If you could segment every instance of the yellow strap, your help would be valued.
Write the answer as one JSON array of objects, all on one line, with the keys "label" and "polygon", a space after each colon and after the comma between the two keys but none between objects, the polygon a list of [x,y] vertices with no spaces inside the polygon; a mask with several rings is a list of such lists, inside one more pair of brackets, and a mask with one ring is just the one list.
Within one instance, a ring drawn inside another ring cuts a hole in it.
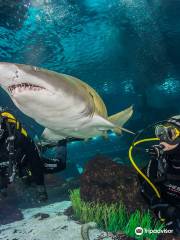
[{"label": "yellow strap", "polygon": [[19,121],[16,121],[16,129],[18,130],[20,128],[20,124]]},{"label": "yellow strap", "polygon": [[28,136],[27,131],[23,128],[22,127],[21,132],[22,134],[27,137]]},{"label": "yellow strap", "polygon": [[133,159],[132,155],[132,151],[135,146],[141,143],[146,142],[153,141],[157,141],[160,139],[158,138],[150,138],[146,139],[140,140],[136,142],[130,147],[129,152],[129,158],[133,166],[140,175],[145,179],[155,192],[158,198],[161,198],[160,194],[158,190],[155,186],[150,180],[140,169],[136,164]]}]

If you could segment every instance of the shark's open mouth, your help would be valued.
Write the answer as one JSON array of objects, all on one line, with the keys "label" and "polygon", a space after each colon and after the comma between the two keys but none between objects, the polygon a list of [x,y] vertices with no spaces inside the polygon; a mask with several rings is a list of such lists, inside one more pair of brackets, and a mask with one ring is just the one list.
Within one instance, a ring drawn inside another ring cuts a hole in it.
[{"label": "shark's open mouth", "polygon": [[24,90],[28,90],[37,91],[44,90],[45,88],[40,86],[28,83],[20,83],[22,84],[17,84],[9,86],[8,89],[9,92],[13,93],[16,89],[20,91]]}]

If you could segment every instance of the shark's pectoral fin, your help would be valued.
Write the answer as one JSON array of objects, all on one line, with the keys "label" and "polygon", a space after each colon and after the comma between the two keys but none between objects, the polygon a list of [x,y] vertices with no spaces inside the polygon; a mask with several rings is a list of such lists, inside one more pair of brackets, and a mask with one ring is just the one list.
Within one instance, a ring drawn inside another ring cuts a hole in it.
[{"label": "shark's pectoral fin", "polygon": [[54,131],[50,130],[52,129],[45,128],[45,129],[42,134],[41,137],[42,140],[45,141],[47,140],[47,142],[55,142],[63,139],[67,137],[65,137],[60,135]]},{"label": "shark's pectoral fin", "polygon": [[101,132],[109,130],[115,127],[115,125],[108,120],[102,117],[103,116],[95,115],[89,124],[90,127],[94,127],[95,128],[99,131],[103,131]]},{"label": "shark's pectoral fin", "polygon": [[89,128],[92,134],[93,132],[94,134],[94,136],[99,135],[103,137],[104,139],[108,139],[108,130],[110,130],[114,131],[115,127],[116,128],[118,127],[113,123],[103,117],[99,115],[95,115],[91,121],[91,123],[89,123]]},{"label": "shark's pectoral fin", "polygon": [[97,130],[102,132],[101,136],[102,135],[109,130],[111,130],[118,134],[121,134],[123,130],[129,133],[134,134],[133,132],[123,127],[124,124],[129,120],[133,113],[133,109],[132,106],[128,108],[118,113],[111,116],[106,119],[98,115],[98,116],[93,117],[93,123]]}]

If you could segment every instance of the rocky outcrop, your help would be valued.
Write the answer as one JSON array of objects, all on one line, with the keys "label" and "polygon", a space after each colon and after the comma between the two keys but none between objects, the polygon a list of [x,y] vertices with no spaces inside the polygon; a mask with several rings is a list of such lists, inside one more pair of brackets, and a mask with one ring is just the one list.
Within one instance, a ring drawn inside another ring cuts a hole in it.
[{"label": "rocky outcrop", "polygon": [[132,212],[138,208],[143,210],[147,208],[147,206],[144,201],[140,193],[139,188],[139,184],[136,171],[129,166],[123,164],[119,164],[106,157],[100,155],[89,161],[81,178],[80,189],[81,199],[87,202],[94,202],[107,203],[107,204],[123,202],[129,211]]}]

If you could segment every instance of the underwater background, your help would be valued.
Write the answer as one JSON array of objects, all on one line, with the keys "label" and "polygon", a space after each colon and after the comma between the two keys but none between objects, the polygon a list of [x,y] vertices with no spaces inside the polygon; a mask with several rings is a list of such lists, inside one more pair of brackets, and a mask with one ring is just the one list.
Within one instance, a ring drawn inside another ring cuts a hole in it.
[{"label": "underwater background", "polygon": [[[180,38],[180,0],[28,0],[4,1],[0,0],[0,61],[29,64],[72,75],[86,82],[96,90],[103,99],[107,107],[109,115],[116,113],[131,105],[135,106],[133,118],[127,123],[126,127],[136,132],[155,122],[180,113]],[[105,154],[124,162],[128,161],[127,153],[134,136],[127,134],[120,136],[111,133],[109,141],[99,137],[87,142],[76,142],[68,144],[68,161],[73,164],[66,171],[66,175],[76,175],[75,165],[80,173],[85,162],[97,153]],[[0,105],[7,107],[21,120],[32,136],[42,133],[43,128],[26,116],[19,112],[6,94],[0,89]]]}]

